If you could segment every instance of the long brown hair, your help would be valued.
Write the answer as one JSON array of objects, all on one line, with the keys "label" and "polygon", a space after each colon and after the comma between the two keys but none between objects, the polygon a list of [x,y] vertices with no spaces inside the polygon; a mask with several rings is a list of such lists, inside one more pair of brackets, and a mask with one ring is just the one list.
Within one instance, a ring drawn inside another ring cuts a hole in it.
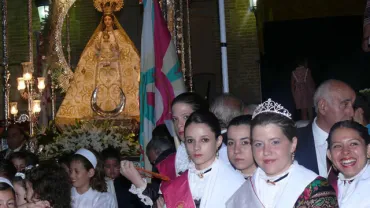
[{"label": "long brown hair", "polygon": [[104,22],[105,17],[107,16],[111,17],[113,24],[112,23],[113,30],[117,29],[116,25],[114,24],[115,20],[115,16],[112,14],[104,14],[101,21],[102,21],[102,30],[103,32],[106,28],[106,26]]}]

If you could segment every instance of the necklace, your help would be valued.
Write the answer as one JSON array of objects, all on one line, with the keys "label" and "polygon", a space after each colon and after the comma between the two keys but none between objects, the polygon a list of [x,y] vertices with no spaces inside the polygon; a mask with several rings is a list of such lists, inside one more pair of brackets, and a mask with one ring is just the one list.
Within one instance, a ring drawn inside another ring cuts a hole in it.
[{"label": "necklace", "polygon": [[211,171],[212,169],[213,168],[209,168],[209,169],[203,172],[196,173],[198,174],[196,175],[200,178],[204,178],[204,174],[205,174]]}]

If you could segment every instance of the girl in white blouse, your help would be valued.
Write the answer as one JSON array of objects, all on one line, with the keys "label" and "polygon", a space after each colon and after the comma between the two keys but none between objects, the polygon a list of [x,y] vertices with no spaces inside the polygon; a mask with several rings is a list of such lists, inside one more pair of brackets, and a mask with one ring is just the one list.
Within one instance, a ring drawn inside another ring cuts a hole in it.
[{"label": "girl in white blouse", "polygon": [[[185,124],[185,135],[184,142],[190,162],[188,169],[180,176],[166,183],[162,183],[161,188],[164,198],[164,202],[167,208],[176,208],[180,207],[193,208],[224,208],[226,202],[229,198],[244,182],[244,178],[221,160],[217,158],[217,153],[222,141],[221,131],[218,120],[213,113],[205,111],[196,111],[190,115]],[[159,200],[157,205],[163,204]],[[162,208],[164,206],[157,206]]]},{"label": "girl in white blouse", "polygon": [[79,149],[72,157],[70,164],[70,177],[73,185],[72,192],[72,208],[117,208],[113,194],[107,192],[107,186],[104,177],[104,172],[102,163],[92,151],[85,149]]},{"label": "girl in white blouse", "polygon": [[253,175],[257,167],[252,154],[251,141],[250,135],[251,119],[251,115],[243,115],[236,117],[230,121],[227,132],[227,147],[228,157],[231,163],[236,170],[240,171],[242,175],[246,178]]},{"label": "girl in white blouse", "polygon": [[369,193],[370,181],[370,168],[368,160],[370,157],[370,139],[367,128],[356,122],[347,120],[349,121],[342,121],[334,124],[330,131],[328,139],[328,149],[327,156],[332,162],[334,167],[340,172],[337,179],[332,185],[336,189],[337,193],[339,207],[344,208],[350,208],[354,207],[359,208],[365,208],[370,207]]}]

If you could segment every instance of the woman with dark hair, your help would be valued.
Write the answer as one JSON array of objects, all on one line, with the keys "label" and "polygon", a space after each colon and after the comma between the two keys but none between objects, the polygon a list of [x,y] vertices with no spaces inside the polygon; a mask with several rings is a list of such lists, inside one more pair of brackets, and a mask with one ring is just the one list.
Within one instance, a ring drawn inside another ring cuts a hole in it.
[{"label": "woman with dark hair", "polygon": [[[177,136],[181,143],[177,149],[176,153],[168,154],[165,158],[161,157],[161,161],[157,160],[155,161],[155,165],[160,174],[167,176],[172,180],[188,169],[189,161],[184,142],[184,132],[185,122],[194,111],[209,111],[209,104],[198,94],[191,92],[186,92],[179,95],[172,101],[171,108],[172,120],[174,125],[174,129]],[[158,192],[158,190],[147,190],[146,182],[142,180],[142,179],[132,163],[128,161],[121,161],[121,173],[133,183],[131,191],[139,196],[146,205],[152,205],[158,196],[157,194],[152,194]],[[149,158],[149,161],[154,161],[154,158]],[[150,155],[150,151],[147,151],[148,158]]]},{"label": "woman with dark hair", "polygon": [[198,208],[215,207],[220,208],[225,207],[225,203],[234,192],[241,186],[244,181],[243,177],[222,161],[218,159],[218,150],[222,142],[221,130],[218,119],[213,113],[206,111],[196,111],[190,115],[185,124],[184,135],[183,141],[190,160],[189,168],[180,176],[166,183],[162,184],[161,189],[164,199],[160,198],[157,203],[157,207],[163,207],[163,202],[169,208],[185,207],[190,208]]},{"label": "woman with dark hair", "polygon": [[253,114],[251,126],[252,152],[258,167],[252,177],[249,177],[240,189],[231,197],[227,203],[227,208],[254,207],[252,208],[273,207],[338,207],[334,189],[330,186],[327,180],[298,164],[294,159],[294,154],[298,140],[296,134],[296,127],[294,122],[291,118],[291,114],[284,107],[268,98],[267,101],[259,105]]},{"label": "woman with dark hair", "polygon": [[227,145],[228,157],[232,165],[246,177],[252,176],[256,169],[257,168],[252,154],[251,141],[250,135],[251,115],[242,115],[235,118],[231,120],[227,129]]},{"label": "woman with dark hair", "polygon": [[335,187],[337,187],[337,194],[339,207],[344,208],[351,208],[356,207],[360,208],[365,207],[370,207],[370,201],[368,198],[368,192],[370,185],[370,168],[369,164],[370,152],[370,136],[368,135],[367,128],[356,122],[347,120],[349,121],[341,121],[333,125],[329,133],[328,142],[328,147],[327,156],[332,162],[334,167],[340,172],[336,184],[331,184]]},{"label": "woman with dark hair", "polygon": [[66,208],[71,208],[71,185],[68,174],[65,172],[61,166],[54,164],[45,164],[33,168],[27,171],[26,174],[25,183],[27,192],[26,196],[28,203],[18,207],[28,208],[37,202],[46,205],[41,207]]},{"label": "woman with dark hair", "polygon": [[112,194],[107,192],[107,186],[104,178],[105,176],[102,162],[95,152],[85,149],[80,149],[72,156],[70,164],[70,177],[73,186],[72,191],[72,208],[99,208],[103,207],[108,208],[115,208],[117,207],[116,203]]}]

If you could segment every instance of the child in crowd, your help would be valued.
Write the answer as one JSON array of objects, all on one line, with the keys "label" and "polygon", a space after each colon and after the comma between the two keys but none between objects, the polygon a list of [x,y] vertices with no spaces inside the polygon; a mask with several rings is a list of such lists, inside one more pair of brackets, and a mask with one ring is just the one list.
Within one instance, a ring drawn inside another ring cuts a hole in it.
[{"label": "child in crowd", "polygon": [[18,172],[13,179],[12,182],[14,188],[16,199],[16,205],[19,206],[23,205],[27,203],[26,196],[26,187],[25,174],[20,172]]},{"label": "child in crowd", "polygon": [[72,208],[116,208],[117,206],[114,197],[111,193],[107,193],[107,186],[105,180],[105,176],[102,162],[101,162],[96,153],[86,149],[80,149],[72,156],[70,164],[70,177],[73,186],[72,191]]},{"label": "child in crowd", "polygon": [[0,207],[10,208],[14,208],[17,207],[15,201],[15,197],[13,187],[9,180],[5,178],[0,177]]},{"label": "child in crowd", "polygon": [[15,152],[10,155],[9,159],[13,164],[17,171],[17,172],[21,172],[25,170],[26,166],[27,154],[26,152]]},{"label": "child in crowd", "polygon": [[45,208],[49,207],[58,208],[71,208],[71,189],[72,187],[69,178],[68,173],[66,173],[62,167],[56,164],[44,164],[37,167],[32,168],[26,172],[26,187],[27,193],[26,195],[28,203],[18,208],[29,208],[33,204],[39,204],[38,208],[39,207]]}]

